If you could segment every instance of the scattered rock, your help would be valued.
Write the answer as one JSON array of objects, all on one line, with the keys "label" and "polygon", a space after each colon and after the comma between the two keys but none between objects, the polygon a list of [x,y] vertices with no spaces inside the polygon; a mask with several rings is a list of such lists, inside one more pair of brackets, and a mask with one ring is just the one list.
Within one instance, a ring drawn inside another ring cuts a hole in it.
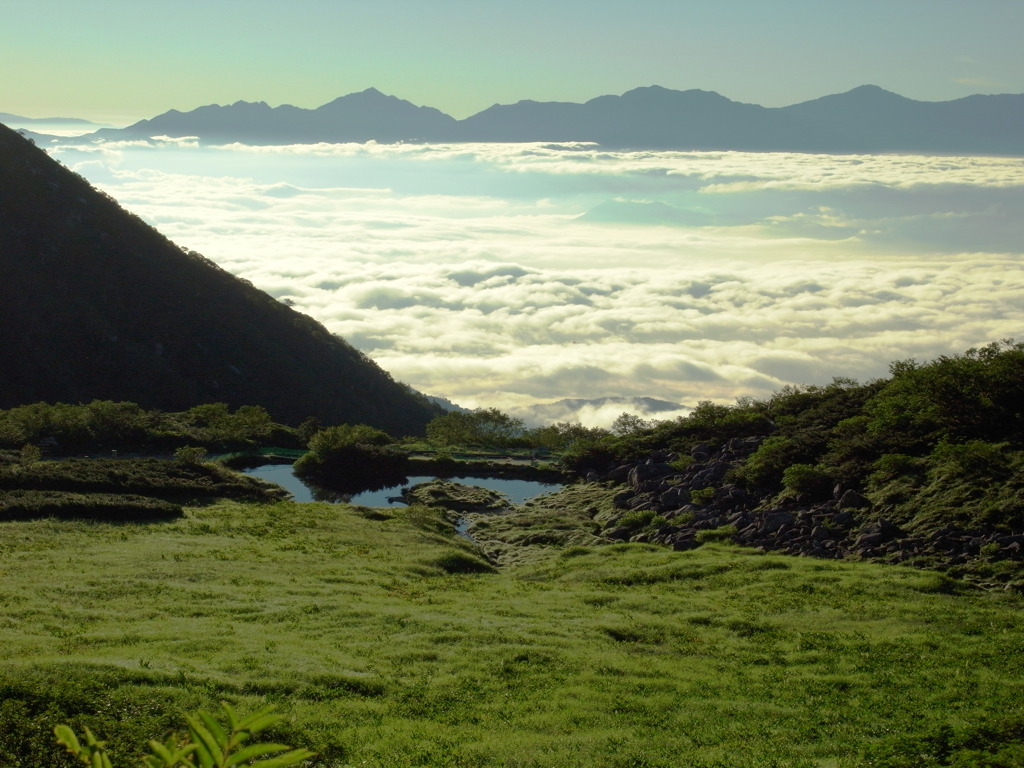
[{"label": "scattered rock", "polygon": [[[820,502],[794,498],[782,503],[727,482],[730,470],[742,464],[761,444],[763,437],[733,438],[717,449],[703,442],[690,449],[691,464],[682,469],[667,462],[675,461],[675,455],[664,451],[654,452],[641,461],[611,467],[601,480],[627,484],[612,500],[616,510],[653,510],[665,521],[656,530],[639,532],[617,524],[617,519],[598,520],[604,540],[655,542],[681,551],[699,546],[696,533],[731,525],[736,531],[732,541],[768,552],[773,551],[828,559],[865,558],[932,566],[963,564],[997,548],[999,559],[1024,560],[1024,534],[982,536],[950,525],[938,531],[915,535],[902,530],[858,490],[836,485],[830,500]],[[875,519],[865,523],[868,514],[881,514]],[[693,498],[697,491],[704,491],[696,503]]]},{"label": "scattered rock", "polygon": [[845,491],[838,500],[838,505],[839,509],[861,509],[870,507],[871,503],[868,499],[856,491],[851,489]]}]

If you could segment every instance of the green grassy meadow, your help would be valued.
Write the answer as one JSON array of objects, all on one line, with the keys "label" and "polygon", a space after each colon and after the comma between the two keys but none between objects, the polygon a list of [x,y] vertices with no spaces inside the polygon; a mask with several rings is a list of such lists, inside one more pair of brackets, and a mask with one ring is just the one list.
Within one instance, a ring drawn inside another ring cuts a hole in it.
[{"label": "green grassy meadow", "polygon": [[1016,593],[973,590],[936,573],[885,565],[785,557],[713,543],[683,553],[643,544],[551,546],[496,569],[436,511],[421,507],[381,510],[319,504],[226,502],[187,509],[180,519],[139,524],[44,520],[0,522],[0,765],[16,768],[71,765],[49,735],[57,722],[87,725],[112,742],[116,766],[134,764],[136,751],[181,721],[180,712],[226,700],[244,712],[272,702],[288,717],[274,738],[317,751],[316,766],[576,767],[1020,765],[1024,755],[1024,611]]}]

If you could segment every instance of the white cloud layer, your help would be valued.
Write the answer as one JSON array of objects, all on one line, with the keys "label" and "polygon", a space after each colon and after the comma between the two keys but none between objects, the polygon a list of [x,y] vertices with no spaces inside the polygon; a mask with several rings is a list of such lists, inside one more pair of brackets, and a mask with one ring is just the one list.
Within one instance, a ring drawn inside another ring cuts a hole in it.
[{"label": "white cloud layer", "polygon": [[703,398],[727,402],[739,396],[763,397],[786,384],[884,376],[892,359],[927,358],[1020,334],[1024,310],[1024,160],[1013,158],[650,152],[607,152],[588,145],[335,145],[199,148],[188,142],[153,142],[55,148],[54,154],[175,240],[311,315],[367,353],[398,379],[463,405],[513,408],[565,398],[648,396],[690,405]]}]

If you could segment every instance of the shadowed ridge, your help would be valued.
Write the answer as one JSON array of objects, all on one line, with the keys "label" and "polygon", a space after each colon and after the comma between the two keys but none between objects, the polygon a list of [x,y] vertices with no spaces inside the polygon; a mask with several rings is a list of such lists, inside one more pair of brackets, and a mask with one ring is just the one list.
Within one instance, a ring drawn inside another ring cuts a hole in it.
[{"label": "shadowed ridge", "polygon": [[93,399],[128,400],[152,409],[179,410],[204,402],[263,405],[276,420],[295,423],[310,415],[329,422],[366,423],[396,434],[420,433],[437,411],[424,399],[397,382],[357,350],[310,318],[291,309],[195,253],[187,253],[10,129],[0,126],[0,302],[5,318],[0,327],[0,409],[37,401],[85,402]]}]

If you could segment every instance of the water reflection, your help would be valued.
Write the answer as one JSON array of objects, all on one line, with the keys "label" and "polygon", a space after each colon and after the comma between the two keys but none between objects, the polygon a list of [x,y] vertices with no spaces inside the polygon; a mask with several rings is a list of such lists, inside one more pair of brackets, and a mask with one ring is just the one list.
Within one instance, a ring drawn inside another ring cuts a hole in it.
[{"label": "water reflection", "polygon": [[[438,479],[434,476],[411,476],[396,484],[372,490],[344,493],[334,490],[308,486],[293,475],[291,464],[268,464],[246,469],[245,473],[282,486],[291,493],[295,501],[304,502],[317,501],[333,503],[348,503],[372,507],[385,507],[395,503],[403,488]],[[448,477],[448,479],[497,491],[503,494],[516,504],[520,504],[529,499],[559,489],[558,484],[511,478],[461,477]]]}]

